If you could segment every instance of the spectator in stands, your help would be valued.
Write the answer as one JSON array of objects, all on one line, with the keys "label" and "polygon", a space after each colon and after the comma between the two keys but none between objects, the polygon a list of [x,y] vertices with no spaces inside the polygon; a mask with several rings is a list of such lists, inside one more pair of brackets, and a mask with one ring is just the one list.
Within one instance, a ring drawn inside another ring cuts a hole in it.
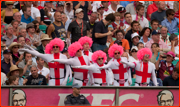
[{"label": "spectator in stands", "polygon": [[17,76],[10,76],[7,81],[6,85],[15,86],[19,85],[19,77]]},{"label": "spectator in stands", "polygon": [[179,58],[179,39],[177,35],[173,34],[171,34],[169,38],[170,43],[171,41],[171,46],[170,44],[169,49],[171,49],[175,54],[175,56]]},{"label": "spectator in stands", "polygon": [[157,30],[159,29],[157,28],[161,25],[159,25],[159,21],[155,19],[154,19],[152,20],[151,21],[151,27],[152,31]]},{"label": "spectator in stands", "polygon": [[51,23],[47,29],[47,34],[48,34],[50,38],[54,39],[55,38],[61,38],[61,39],[65,38],[66,34],[65,36],[65,27],[63,23],[62,22],[62,16],[60,12],[55,12],[54,16],[55,20],[52,24]]},{"label": "spectator in stands", "polygon": [[32,5],[33,3],[33,7],[37,8],[39,10],[44,9],[42,8],[45,8],[40,5],[38,5],[38,1],[33,1]]},{"label": "spectator in stands", "polygon": [[165,78],[164,78],[163,82],[163,86],[179,86],[179,68],[175,68],[172,73],[173,74],[169,76]]},{"label": "spectator in stands", "polygon": [[108,7],[108,11],[104,11],[103,17],[105,18],[108,14],[117,12],[117,11],[119,7],[124,7],[121,5],[119,5],[119,1],[110,1],[111,3]]},{"label": "spectator in stands", "polygon": [[18,27],[21,28],[21,27],[26,28],[26,26],[27,24],[23,22],[21,22],[21,14],[18,12],[17,12],[13,14],[13,19],[17,21],[18,21]]},{"label": "spectator in stands", "polygon": [[132,17],[130,13],[128,12],[127,11],[124,15],[125,21],[124,25],[126,26],[125,30],[124,28],[125,34],[131,29]]},{"label": "spectator in stands", "polygon": [[92,39],[93,39],[92,51],[94,52],[98,50],[103,50],[108,47],[106,45],[107,40],[107,36],[109,35],[113,35],[113,34],[110,30],[108,33],[108,25],[109,25],[113,22],[115,21],[115,17],[113,13],[112,13],[108,15],[107,15],[105,19],[98,22],[97,23],[93,31]]},{"label": "spectator in stands", "polygon": [[31,75],[27,77],[28,78],[24,80],[23,83],[23,84],[30,85],[47,85],[47,84],[45,76],[41,75],[42,74],[38,74],[38,69],[36,65],[31,65],[33,66],[30,66]]},{"label": "spectator in stands", "polygon": [[179,33],[178,30],[179,22],[179,18],[178,20],[175,16],[174,18],[175,12],[173,9],[169,9],[167,10],[166,11],[166,19],[164,19],[161,23],[162,26],[166,26],[168,28],[168,32],[171,34],[175,33]]},{"label": "spectator in stands", "polygon": [[144,44],[142,42],[138,42],[140,43],[137,43],[137,47],[139,51],[140,49],[144,48]]},{"label": "spectator in stands", "polygon": [[4,57],[3,56],[3,51],[6,50],[6,46],[1,40],[1,59],[2,61]]},{"label": "spectator in stands", "polygon": [[159,1],[153,1],[153,4],[151,4],[147,7],[147,11],[146,18],[149,20],[147,21],[151,21],[151,17],[152,13],[153,13],[158,10],[158,7],[157,6]]},{"label": "spectator in stands", "polygon": [[124,8],[129,4],[135,2],[133,1],[120,1],[120,6],[121,4]]},{"label": "spectator in stands", "polygon": [[119,7],[117,11],[118,12],[120,13],[120,22],[121,24],[119,25],[123,24],[124,26],[125,21],[124,16],[126,11],[125,7]]},{"label": "spectator in stands", "polygon": [[[12,41],[15,42],[21,43],[21,47],[23,47],[26,42],[26,44],[29,44],[27,45],[31,44],[29,39],[27,38],[26,37],[26,33],[27,35],[26,30],[25,28],[20,28],[19,31],[19,35],[17,38]],[[26,38],[25,39],[25,43],[24,42],[24,39],[22,37]],[[21,39],[18,41],[18,37]],[[23,42],[23,43],[22,44],[22,42]]]},{"label": "spectator in stands", "polygon": [[174,3],[173,8],[175,12],[179,11],[179,1],[174,1]]},{"label": "spectator in stands", "polygon": [[4,49],[3,54],[4,59],[2,60],[1,61],[1,72],[5,73],[7,76],[7,74],[10,70],[11,65],[14,63],[15,65],[15,63],[12,58],[10,50],[5,50]]},{"label": "spectator in stands", "polygon": [[140,43],[141,41],[144,45],[145,46],[147,42],[151,40],[150,35],[152,31],[151,30],[149,27],[144,27],[142,30],[140,35],[141,37],[139,41]]},{"label": "spectator in stands", "polygon": [[157,19],[159,22],[160,25],[161,23],[165,18],[166,16],[165,3],[164,1],[159,1],[157,5],[158,9],[158,10],[153,13],[152,12],[151,18],[151,22],[153,19]]},{"label": "spectator in stands", "polygon": [[74,14],[73,5],[72,1],[65,1],[65,2],[64,6],[65,4],[64,8],[64,12],[69,19],[70,20],[72,20],[74,18]]},{"label": "spectator in stands", "polygon": [[18,50],[21,45],[20,44],[16,42],[12,42],[10,46],[8,48],[11,52],[13,60],[16,64],[17,66],[19,62],[19,59],[20,61],[23,57],[23,54],[20,58],[20,55],[18,51]]},{"label": "spectator in stands", "polygon": [[136,6],[136,12],[137,14],[136,15],[132,15],[132,20],[135,20],[139,22],[142,28],[147,27],[149,27],[149,23],[147,19],[143,16],[144,12],[144,6],[143,5],[140,5]]},{"label": "spectator in stands", "polygon": [[46,34],[42,34],[41,37],[41,45],[37,47],[37,51],[40,53],[44,53],[42,54],[46,53],[44,52],[46,45],[50,42],[51,38],[48,38],[50,37]]},{"label": "spectator in stands", "polygon": [[158,60],[160,55],[160,51],[159,44],[157,43],[153,43],[151,46],[152,54],[152,58],[151,56],[150,62],[154,63],[155,64],[157,60]]},{"label": "spectator in stands", "polygon": [[6,25],[5,29],[6,31],[6,35],[2,37],[2,38],[6,40],[6,46],[8,47],[13,41],[13,40],[17,38],[14,34],[13,36],[13,26],[9,24],[10,25]]},{"label": "spectator in stands", "polygon": [[104,19],[103,16],[105,9],[104,11],[105,7],[101,4],[100,3],[97,7],[98,20],[98,21],[102,21],[100,20]]},{"label": "spectator in stands", "polygon": [[82,106],[90,106],[90,103],[89,102],[84,95],[80,95],[80,92],[81,88],[77,82],[76,85],[75,83],[72,87],[73,89],[73,93],[67,96],[66,97],[64,101],[64,104],[67,106],[71,106],[75,105]]},{"label": "spectator in stands", "polygon": [[13,27],[13,35],[18,36],[19,34],[19,32],[18,21],[14,20],[11,22],[11,24]]},{"label": "spectator in stands", "polygon": [[14,2],[12,1],[5,1],[6,8],[5,9],[1,11],[1,17],[3,18],[3,22],[7,24],[10,24],[13,19],[13,15],[16,11],[17,12],[19,11],[17,9],[13,9],[13,6]]},{"label": "spectator in stands", "polygon": [[134,20],[131,24],[131,29],[126,33],[125,38],[126,39],[128,40],[130,48],[131,50],[132,44],[132,40],[131,36],[134,32],[138,32],[138,34],[140,34],[139,27],[140,26],[139,22],[135,21]]},{"label": "spectator in stands", "polygon": [[[40,74],[46,77],[47,80],[49,78],[49,74],[50,72],[48,68],[44,67],[45,62],[43,62],[45,61],[40,58],[38,56],[36,59],[37,64],[38,74]],[[30,74],[28,75],[31,75],[31,71]]]},{"label": "spectator in stands", "polygon": [[172,75],[172,73],[174,69],[174,65],[172,63],[173,59],[174,61],[175,55],[172,51],[170,51],[166,54],[167,56],[166,60],[164,60],[162,59],[162,55],[160,55],[158,60],[157,61],[155,65],[156,67],[157,72],[158,70],[159,76],[161,79],[163,81],[165,77]]},{"label": "spectator in stands", "polygon": [[131,44],[130,49],[134,46],[137,46],[139,42],[140,37],[138,33],[136,32],[132,34],[131,34],[132,46]]},{"label": "spectator in stands", "polygon": [[64,13],[64,3],[62,2],[58,2],[57,4],[56,11],[62,13],[60,14]]},{"label": "spectator in stands", "polygon": [[24,48],[25,42],[25,37],[21,35],[20,34],[17,38],[17,43],[21,44],[20,45],[19,49],[20,48]]},{"label": "spectator in stands", "polygon": [[114,44],[115,44],[116,41],[122,42],[121,43],[122,48],[123,46],[124,51],[129,53],[129,48],[130,50],[129,43],[125,38],[124,40],[124,31],[120,30],[117,30],[115,33],[116,40],[115,41],[111,42],[110,46],[108,47],[110,47]]},{"label": "spectator in stands", "polygon": [[109,5],[109,1],[101,1],[101,5],[102,4],[104,8],[104,12],[106,12],[110,9],[108,7]]},{"label": "spectator in stands", "polygon": [[41,21],[40,24],[42,25],[46,25],[47,26],[51,24],[51,22],[53,22],[54,17],[53,19],[54,15],[54,14],[56,10],[53,9],[52,6],[53,8],[52,1],[45,1],[45,7],[44,8],[40,10],[41,17]]},{"label": "spectator in stands", "polygon": [[[32,2],[34,1],[26,1],[24,2],[26,7],[30,7],[31,13],[31,15],[30,15],[33,19],[38,21],[39,23],[40,21],[40,16],[41,18],[40,12],[37,8],[33,7]],[[24,13],[21,9],[20,11],[21,15]],[[25,11],[26,11],[26,10],[25,9]]]},{"label": "spectator in stands", "polygon": [[[91,1],[73,1],[73,8],[76,10],[80,8],[83,10],[84,17],[83,18],[84,21],[88,21],[89,20],[88,17],[87,12],[88,14],[88,10],[92,10]],[[76,12],[75,13],[76,15]]]},{"label": "spectator in stands", "polygon": [[31,22],[35,20],[31,17],[31,7],[27,6],[23,6],[22,11],[23,13],[21,17],[21,22],[23,22],[27,24],[31,23]]},{"label": "spectator in stands", "polygon": [[71,58],[70,57],[69,52],[68,54],[68,49],[66,48],[65,47],[61,53],[65,55],[66,55],[67,59]]},{"label": "spectator in stands", "polygon": [[91,13],[89,21],[87,22],[91,30],[92,29],[93,29],[96,23],[96,21],[98,17],[98,16],[97,12],[92,12],[94,13]]},{"label": "spectator in stands", "polygon": [[69,25],[72,21],[73,20],[69,20],[66,14],[62,13],[61,16],[62,14],[62,22],[64,23],[65,27],[65,28],[66,34],[69,26]]},{"label": "spectator in stands", "polygon": [[17,67],[16,65],[12,64],[10,68],[10,72],[8,72],[7,77],[9,78],[11,76],[18,76],[19,78],[19,84],[17,85],[23,85],[23,78],[22,77],[23,69]]},{"label": "spectator in stands", "polygon": [[168,47],[164,42],[160,40],[160,32],[157,32],[155,29],[152,33],[152,39],[146,43],[145,47],[151,49],[151,45],[154,43],[158,43],[160,48],[163,49],[168,49]]},{"label": "spectator in stands", "polygon": [[[157,78],[157,72],[155,71],[156,76],[157,80],[157,85],[159,86],[163,86],[163,83],[161,79],[159,78]],[[152,80],[152,76],[150,79],[149,86],[155,86]]]},{"label": "spectator in stands", "polygon": [[129,12],[130,12],[131,15],[135,15],[136,14],[136,10],[135,10],[138,5],[144,5],[144,1],[134,1],[134,2],[127,5],[126,7],[126,11]]},{"label": "spectator in stands", "polygon": [[80,37],[85,36],[89,36],[90,34],[90,28],[86,21],[84,19],[83,21],[84,14],[84,10],[80,8],[78,9],[76,9],[75,13],[77,17],[76,20],[69,24],[67,35],[67,38],[70,39],[70,34],[72,35],[71,42],[72,43],[79,40]]},{"label": "spectator in stands", "polygon": [[[32,23],[34,24],[35,28],[35,35],[39,37],[40,38],[42,34],[44,34],[39,28],[40,23],[36,20],[35,19]],[[40,43],[39,44],[40,46]]]},{"label": "spectator in stands", "polygon": [[32,60],[32,55],[26,52],[24,52],[24,60],[21,61],[18,65],[18,67],[23,69],[23,75],[26,77],[28,77],[30,72],[30,66],[32,65],[36,65]]},{"label": "spectator in stands", "polygon": [[27,31],[27,35],[26,36],[30,41],[33,46],[39,46],[40,41],[40,37],[39,36],[35,34],[35,25],[33,23],[29,23],[29,25],[28,23],[26,27]]},{"label": "spectator in stands", "polygon": [[169,46],[171,45],[171,42],[169,40],[168,30],[166,26],[162,26],[160,30],[160,34],[161,32],[160,36],[160,40],[161,40],[166,44]]}]

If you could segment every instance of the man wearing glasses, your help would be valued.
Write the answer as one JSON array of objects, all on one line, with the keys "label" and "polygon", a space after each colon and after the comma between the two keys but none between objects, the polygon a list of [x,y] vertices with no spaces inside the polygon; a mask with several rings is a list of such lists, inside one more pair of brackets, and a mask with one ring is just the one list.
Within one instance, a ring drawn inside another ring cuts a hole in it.
[{"label": "man wearing glasses", "polygon": [[18,90],[14,90],[13,93],[12,98],[13,102],[12,105],[15,106],[26,106],[26,95],[24,91],[17,89]]},{"label": "man wearing glasses", "polygon": [[175,11],[173,9],[170,9],[166,10],[166,16],[167,18],[162,21],[161,24],[162,26],[166,26],[168,29],[168,31],[170,34],[175,33],[179,33],[178,30],[179,23],[179,19],[174,17],[175,15]]},{"label": "man wearing glasses", "polygon": [[160,92],[159,93],[157,96],[158,104],[161,106],[173,106],[174,101],[174,97],[172,93],[173,92],[171,92],[168,90],[164,90]]}]

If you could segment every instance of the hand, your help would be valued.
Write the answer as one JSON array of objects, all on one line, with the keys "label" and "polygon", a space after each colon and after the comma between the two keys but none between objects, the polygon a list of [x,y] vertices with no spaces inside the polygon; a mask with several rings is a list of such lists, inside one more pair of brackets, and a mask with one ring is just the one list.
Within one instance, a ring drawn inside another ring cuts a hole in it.
[{"label": "hand", "polygon": [[28,80],[26,79],[23,80],[23,85],[25,85],[26,84]]},{"label": "hand", "polygon": [[140,21],[141,17],[139,15],[138,18],[138,23]]},{"label": "hand", "polygon": [[46,77],[47,80],[49,78],[49,74],[47,74]]},{"label": "hand", "polygon": [[67,80],[64,80],[61,84],[61,86],[66,86]]},{"label": "hand", "polygon": [[171,41],[171,46],[175,46],[175,41]]},{"label": "hand", "polygon": [[24,56],[24,54],[21,54],[19,58],[19,61],[22,61]]},{"label": "hand", "polygon": [[10,62],[14,61],[13,60],[12,55],[10,55]]},{"label": "hand", "polygon": [[108,30],[107,35],[113,35],[113,34],[110,30],[109,32]]},{"label": "hand", "polygon": [[163,60],[162,55],[159,55],[159,60],[158,58],[159,61]]},{"label": "hand", "polygon": [[69,77],[69,84],[72,80],[72,77]]},{"label": "hand", "polygon": [[119,29],[120,27],[120,25],[118,25],[117,24],[116,29]]},{"label": "hand", "polygon": [[123,26],[122,29],[123,30],[127,27],[125,26]]},{"label": "hand", "polygon": [[32,65],[32,60],[28,60],[27,65],[29,65],[27,66]]},{"label": "hand", "polygon": [[71,41],[70,38],[68,38],[67,37],[66,42],[69,47],[71,45]]}]

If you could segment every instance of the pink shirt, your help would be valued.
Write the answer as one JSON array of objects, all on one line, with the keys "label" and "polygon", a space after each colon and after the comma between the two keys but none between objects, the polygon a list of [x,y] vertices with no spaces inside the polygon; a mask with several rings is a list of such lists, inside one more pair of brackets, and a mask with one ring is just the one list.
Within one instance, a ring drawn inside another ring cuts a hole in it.
[{"label": "pink shirt", "polygon": [[[166,45],[163,41],[160,40],[159,42],[159,46],[162,50],[162,47],[164,49],[168,49],[167,43]],[[154,42],[152,39],[146,43],[145,47],[150,49],[151,51],[151,46]]]}]

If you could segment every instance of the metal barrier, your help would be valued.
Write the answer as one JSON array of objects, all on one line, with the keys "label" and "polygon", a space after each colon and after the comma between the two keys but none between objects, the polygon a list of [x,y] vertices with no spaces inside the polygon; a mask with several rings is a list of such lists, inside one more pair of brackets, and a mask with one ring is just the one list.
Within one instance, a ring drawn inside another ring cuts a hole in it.
[{"label": "metal barrier", "polygon": [[[89,86],[85,87],[82,87],[81,92],[89,101],[93,106],[107,105],[112,106],[129,105],[139,106],[141,105],[146,106],[150,105],[157,106],[158,104],[158,99],[157,95],[159,95],[161,91],[165,90],[171,92],[174,98],[173,105],[178,106],[179,104],[179,87],[114,87],[116,86],[102,87]],[[1,89],[1,98],[4,97],[1,100],[2,106],[6,106],[8,105],[12,106],[13,102],[13,98],[12,98],[14,90],[19,89],[24,91],[26,95],[27,101],[26,105],[29,106],[57,106],[63,106],[65,96],[72,93],[72,89],[71,86],[2,86]],[[8,96],[8,92],[9,94],[9,98],[7,98]]]}]

